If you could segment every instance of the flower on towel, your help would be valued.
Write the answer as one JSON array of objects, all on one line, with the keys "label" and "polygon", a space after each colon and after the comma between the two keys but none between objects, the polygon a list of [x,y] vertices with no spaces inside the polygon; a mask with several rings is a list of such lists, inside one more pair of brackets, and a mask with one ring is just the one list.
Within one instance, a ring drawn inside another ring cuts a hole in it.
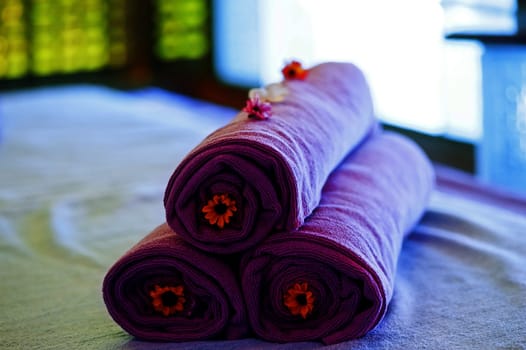
[{"label": "flower on towel", "polygon": [[162,287],[158,285],[155,285],[155,289],[150,291],[150,295],[152,299],[152,304],[155,310],[162,313],[165,316],[169,316],[179,312],[183,311],[186,300],[184,297],[184,287],[180,285],[174,287],[168,286]]},{"label": "flower on towel", "polygon": [[301,63],[293,60],[289,63],[285,65],[285,66],[281,71],[285,80],[304,80],[307,76],[309,71],[303,68]]},{"label": "flower on towel", "polygon": [[245,106],[242,111],[247,113],[249,118],[252,118],[262,120],[267,119],[271,116],[272,112],[271,111],[272,107],[270,103],[261,100],[258,94],[253,97],[248,99]]},{"label": "flower on towel", "polygon": [[205,213],[205,217],[211,225],[216,225],[222,229],[224,225],[229,223],[231,218],[237,210],[236,205],[236,201],[232,199],[226,194],[221,194],[219,195],[214,195],[202,209],[202,212]]},{"label": "flower on towel", "polygon": [[249,91],[248,95],[249,99],[253,99],[257,97],[262,101],[268,101],[268,93],[265,87],[261,88],[254,88],[250,90]]},{"label": "flower on towel", "polygon": [[314,304],[315,299],[312,292],[308,288],[308,283],[304,282],[305,283],[295,283],[293,287],[289,288],[284,296],[284,305],[288,308],[292,315],[301,315],[304,319],[312,312]]},{"label": "flower on towel", "polygon": [[275,102],[275,103],[283,101],[285,97],[288,93],[288,89],[284,85],[280,83],[274,83],[266,86],[262,88],[257,88],[249,90],[249,98],[252,99],[257,96],[259,96],[260,100],[268,102]]},{"label": "flower on towel", "polygon": [[274,83],[266,86],[265,88],[267,92],[267,100],[271,102],[279,102],[283,101],[284,97],[288,94],[288,90],[283,84],[279,83]]}]

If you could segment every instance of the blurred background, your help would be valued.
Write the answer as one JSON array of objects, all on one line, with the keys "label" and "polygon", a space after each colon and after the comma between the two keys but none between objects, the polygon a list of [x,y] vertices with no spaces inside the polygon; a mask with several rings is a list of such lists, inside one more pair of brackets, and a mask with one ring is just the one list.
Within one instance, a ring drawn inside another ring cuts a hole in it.
[{"label": "blurred background", "polygon": [[290,59],[298,59],[307,67],[323,61],[349,61],[358,64],[365,72],[371,85],[377,113],[386,126],[410,136],[422,146],[433,160],[473,173],[484,182],[513,191],[526,193],[526,30],[525,5],[522,0],[323,0],[0,0],[0,93],[37,88],[81,84],[97,84],[123,90],[133,90],[152,86],[238,109],[244,104],[248,89],[280,80],[280,68]]}]

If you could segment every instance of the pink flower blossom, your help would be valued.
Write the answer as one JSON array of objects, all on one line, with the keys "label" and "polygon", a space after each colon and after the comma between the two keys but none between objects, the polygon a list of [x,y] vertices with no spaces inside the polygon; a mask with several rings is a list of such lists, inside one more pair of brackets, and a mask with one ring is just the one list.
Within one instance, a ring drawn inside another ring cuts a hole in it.
[{"label": "pink flower blossom", "polygon": [[272,107],[270,103],[261,101],[260,97],[256,94],[255,96],[247,100],[246,105],[242,111],[247,113],[249,118],[252,118],[260,120],[268,119],[272,115],[271,111]]}]

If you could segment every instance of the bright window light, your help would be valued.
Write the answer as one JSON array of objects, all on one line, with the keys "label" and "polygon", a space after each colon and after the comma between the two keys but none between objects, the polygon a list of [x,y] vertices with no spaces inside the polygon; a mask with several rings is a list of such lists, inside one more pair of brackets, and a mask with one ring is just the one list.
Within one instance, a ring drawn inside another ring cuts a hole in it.
[{"label": "bright window light", "polygon": [[[477,44],[460,42],[450,43],[444,40],[444,21],[443,10],[439,0],[323,0],[248,0],[246,7],[251,13],[242,13],[238,1],[215,1],[215,6],[223,9],[215,14],[221,17],[216,23],[217,36],[225,35],[224,23],[228,23],[230,32],[216,48],[215,56],[219,75],[228,82],[238,84],[249,81],[264,84],[280,80],[280,69],[286,60],[299,59],[307,66],[326,61],[348,61],[356,64],[363,69],[371,85],[376,110],[380,118],[389,123],[433,134],[446,134],[472,140],[478,139],[481,134],[481,116],[480,57],[483,49]],[[247,18],[254,20],[247,26]]]}]

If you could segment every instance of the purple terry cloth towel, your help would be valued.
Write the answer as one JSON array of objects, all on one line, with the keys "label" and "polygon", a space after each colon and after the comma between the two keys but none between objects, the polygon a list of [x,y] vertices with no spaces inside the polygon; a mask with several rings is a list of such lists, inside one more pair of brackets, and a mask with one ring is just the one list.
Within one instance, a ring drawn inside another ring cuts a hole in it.
[{"label": "purple terry cloth towel", "polygon": [[[240,112],[230,123],[214,132],[189,153],[176,169],[168,182],[164,199],[167,223],[187,241],[203,250],[222,254],[239,252],[253,246],[274,230],[291,230],[299,227],[319,203],[322,188],[332,170],[343,160],[347,153],[361,142],[377,123],[367,82],[363,74],[355,65],[348,63],[323,63],[312,68],[305,80],[287,81],[283,83],[288,91],[284,101],[272,104],[272,117],[263,121],[248,118],[246,113]],[[214,196],[224,194],[235,201],[236,210],[228,223],[222,229],[207,220],[202,210]]]},{"label": "purple terry cloth towel", "polygon": [[164,223],[155,229],[118,260],[107,273],[103,283],[103,297],[110,315],[125,331],[138,338],[153,341],[185,341],[209,339],[236,339],[244,337],[248,330],[245,308],[239,285],[231,268],[221,261],[190,246]]},{"label": "purple terry cloth towel", "polygon": [[279,342],[316,340],[331,344],[361,337],[376,326],[384,316],[392,296],[397,261],[404,238],[424,212],[434,183],[434,171],[428,159],[418,146],[404,137],[386,132],[381,132],[366,141],[356,150],[332,173],[323,189],[320,205],[298,230],[271,235],[243,257],[241,264],[242,278],[241,284],[251,325],[254,332],[265,340]]}]

